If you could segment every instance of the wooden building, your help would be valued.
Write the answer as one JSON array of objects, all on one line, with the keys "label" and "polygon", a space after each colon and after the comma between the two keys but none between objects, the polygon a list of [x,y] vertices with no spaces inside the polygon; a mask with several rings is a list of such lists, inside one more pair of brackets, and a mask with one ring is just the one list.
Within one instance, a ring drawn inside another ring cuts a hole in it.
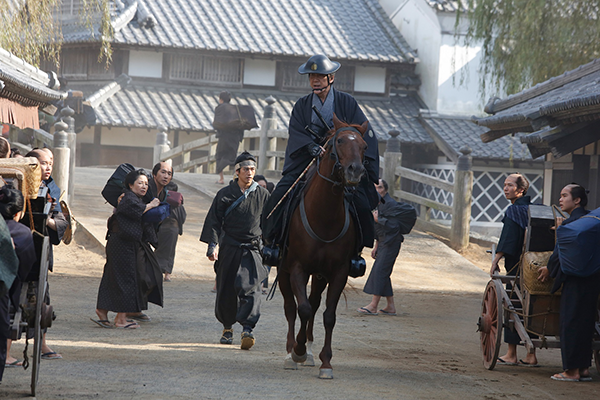
[{"label": "wooden building", "polygon": [[531,88],[502,99],[492,97],[484,109],[490,116],[482,118],[473,118],[473,122],[488,129],[481,136],[482,142],[487,143],[511,134],[526,133],[519,140],[527,146],[533,158],[545,156],[544,171],[544,204],[557,204],[561,189],[568,183],[576,182],[590,190],[588,208],[600,207],[600,177],[598,169],[600,151],[600,58],[575,69],[550,79]]}]

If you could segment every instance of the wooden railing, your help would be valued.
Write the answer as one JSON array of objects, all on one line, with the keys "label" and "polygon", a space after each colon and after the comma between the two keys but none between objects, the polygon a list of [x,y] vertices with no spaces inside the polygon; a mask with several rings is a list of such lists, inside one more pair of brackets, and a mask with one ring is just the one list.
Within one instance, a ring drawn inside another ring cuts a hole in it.
[{"label": "wooden railing", "polygon": [[[279,142],[289,137],[286,129],[278,129],[273,106],[276,100],[269,96],[266,100],[267,105],[264,109],[261,129],[257,130],[245,131],[241,148],[252,152],[257,158],[258,164],[257,173],[262,174],[279,176],[285,155],[285,151],[277,150]],[[155,147],[154,162],[178,159],[182,161],[173,164],[173,170],[181,172],[189,172],[214,173],[216,169],[216,149],[218,140],[214,132],[206,137],[189,142],[171,149],[167,146],[166,134],[162,128],[157,135],[157,141]],[[195,159],[190,159],[192,151],[201,151],[204,155]]]},{"label": "wooden railing", "polygon": [[[454,183],[428,175],[424,173],[401,166],[401,160],[400,143],[397,137],[400,132],[392,131],[386,146],[384,157],[380,157],[380,164],[383,168],[382,178],[388,182],[390,194],[396,199],[408,201],[419,205],[420,209],[419,217],[417,221],[417,228],[434,233],[443,237],[449,238],[451,247],[457,250],[461,250],[467,247],[469,239],[473,178],[473,173],[471,169],[471,150],[467,148],[461,150],[462,155],[458,159]],[[408,187],[400,182],[404,180],[408,180],[431,186],[453,194],[453,202],[451,206],[420,196],[402,189]],[[452,216],[451,227],[445,226],[431,221],[431,209],[444,212]]]},{"label": "wooden railing", "polygon": [[[161,151],[159,157],[160,161],[164,161],[177,159],[182,161],[173,165],[173,169],[177,172],[187,172],[214,173],[216,158],[216,148],[218,141],[217,135],[213,133],[206,137],[191,141],[171,149]],[[268,143],[268,149],[262,155],[259,149],[252,148],[250,145],[251,139],[259,139],[259,146],[263,139],[263,130],[245,131],[241,148],[246,149],[250,151],[254,150],[257,155],[259,165],[261,165],[261,158],[266,157],[266,165],[271,167],[264,168],[261,173],[267,172],[274,173],[278,173],[278,168],[285,156],[285,151],[276,151],[277,139],[287,139],[288,135],[287,130],[275,129],[266,130],[266,140],[273,143]],[[191,154],[195,151],[203,151],[206,155],[191,160]]]}]

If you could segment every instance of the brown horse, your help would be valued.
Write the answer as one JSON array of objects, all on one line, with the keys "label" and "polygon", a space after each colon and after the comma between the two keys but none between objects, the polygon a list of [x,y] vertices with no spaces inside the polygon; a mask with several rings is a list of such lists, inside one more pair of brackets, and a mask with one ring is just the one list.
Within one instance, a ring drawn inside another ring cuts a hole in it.
[{"label": "brown horse", "polygon": [[[297,363],[314,366],[312,351],[314,317],[320,304],[323,291],[328,287],[326,305],[323,317],[325,332],[325,342],[319,357],[322,361],[319,377],[326,379],[334,378],[330,362],[332,357],[332,333],[336,320],[336,310],[339,299],[347,281],[351,260],[356,248],[356,233],[353,219],[349,214],[349,206],[344,197],[345,191],[355,189],[365,172],[363,163],[366,146],[363,136],[369,126],[367,121],[361,126],[344,124],[334,115],[334,127],[325,146],[326,151],[309,175],[301,203],[294,212],[290,221],[288,250],[278,271],[280,289],[284,299],[284,308],[288,326],[286,350],[288,354],[284,364],[285,369],[297,369]],[[296,312],[300,318],[300,330],[294,339]],[[310,297],[306,297],[309,276],[313,276]]]}]

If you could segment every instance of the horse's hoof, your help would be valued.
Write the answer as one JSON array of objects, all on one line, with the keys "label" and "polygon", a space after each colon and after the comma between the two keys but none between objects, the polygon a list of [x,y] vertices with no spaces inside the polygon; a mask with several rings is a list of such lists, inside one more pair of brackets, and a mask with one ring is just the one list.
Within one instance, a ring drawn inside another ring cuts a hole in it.
[{"label": "horse's hoof", "polygon": [[284,361],[284,369],[287,370],[296,370],[298,369],[297,364],[296,362],[292,360],[292,358],[291,354],[287,354],[287,355]]},{"label": "horse's hoof", "polygon": [[307,359],[307,353],[304,354],[299,356],[292,349],[291,356],[292,360],[297,363],[304,363]]},{"label": "horse's hoof", "polygon": [[333,379],[333,370],[330,368],[322,368],[320,369],[319,378],[322,379]]},{"label": "horse's hoof", "polygon": [[305,362],[304,360],[303,366],[312,367],[314,367],[315,366],[314,355],[310,354],[308,354],[306,360]]}]

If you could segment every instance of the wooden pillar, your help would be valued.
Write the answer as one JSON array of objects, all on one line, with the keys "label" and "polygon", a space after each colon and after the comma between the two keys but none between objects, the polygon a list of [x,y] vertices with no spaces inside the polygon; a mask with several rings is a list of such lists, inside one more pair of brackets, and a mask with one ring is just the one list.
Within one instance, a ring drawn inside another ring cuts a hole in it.
[{"label": "wooden pillar", "polygon": [[398,130],[391,130],[389,133],[390,137],[386,144],[386,149],[384,153],[384,162],[382,179],[388,183],[390,195],[395,198],[394,193],[400,186],[400,177],[396,178],[396,167],[401,165],[401,161],[402,155],[399,137],[400,133]]},{"label": "wooden pillar", "polygon": [[160,126],[156,135],[156,141],[154,146],[153,157],[153,163],[152,167],[161,161],[161,153],[168,151],[170,148],[168,144],[167,128],[164,126]]},{"label": "wooden pillar", "polygon": [[455,174],[453,206],[452,215],[450,246],[455,250],[459,251],[464,249],[468,246],[469,240],[473,180],[471,149],[467,146],[460,149],[461,155],[458,161]]},{"label": "wooden pillar", "polygon": [[67,195],[64,196],[68,203],[68,193],[67,189],[69,184],[70,176],[70,149],[68,146],[69,136],[67,132],[68,126],[65,122],[60,120],[54,124],[54,132],[53,167],[52,176],[54,181],[61,191],[67,191]]},{"label": "wooden pillar", "polygon": [[[94,128],[94,133],[93,146],[92,151],[90,155],[90,163],[86,165],[101,165],[101,144],[102,126],[97,124]],[[83,159],[81,164],[84,164]]]},{"label": "wooden pillar", "polygon": [[546,156],[546,161],[544,162],[543,181],[543,204],[550,206],[552,201],[552,191],[553,169],[553,165],[552,158],[553,158],[551,154]]},{"label": "wooden pillar", "polygon": [[267,169],[272,169],[271,170],[275,169],[275,160],[273,156],[271,160],[267,158],[267,150],[272,148],[273,146],[268,136],[269,130],[277,128],[277,122],[275,118],[275,110],[274,103],[277,101],[271,95],[264,100],[268,103],[264,110],[260,135],[258,168],[257,173],[263,175]]},{"label": "wooden pillar", "polygon": [[76,136],[74,128],[74,110],[67,106],[62,109],[60,113],[62,121],[68,125],[66,129],[68,140],[68,146],[70,150],[69,170],[68,181],[68,186],[60,189],[67,191],[67,203],[72,203],[74,195],[74,170],[76,163]]}]

